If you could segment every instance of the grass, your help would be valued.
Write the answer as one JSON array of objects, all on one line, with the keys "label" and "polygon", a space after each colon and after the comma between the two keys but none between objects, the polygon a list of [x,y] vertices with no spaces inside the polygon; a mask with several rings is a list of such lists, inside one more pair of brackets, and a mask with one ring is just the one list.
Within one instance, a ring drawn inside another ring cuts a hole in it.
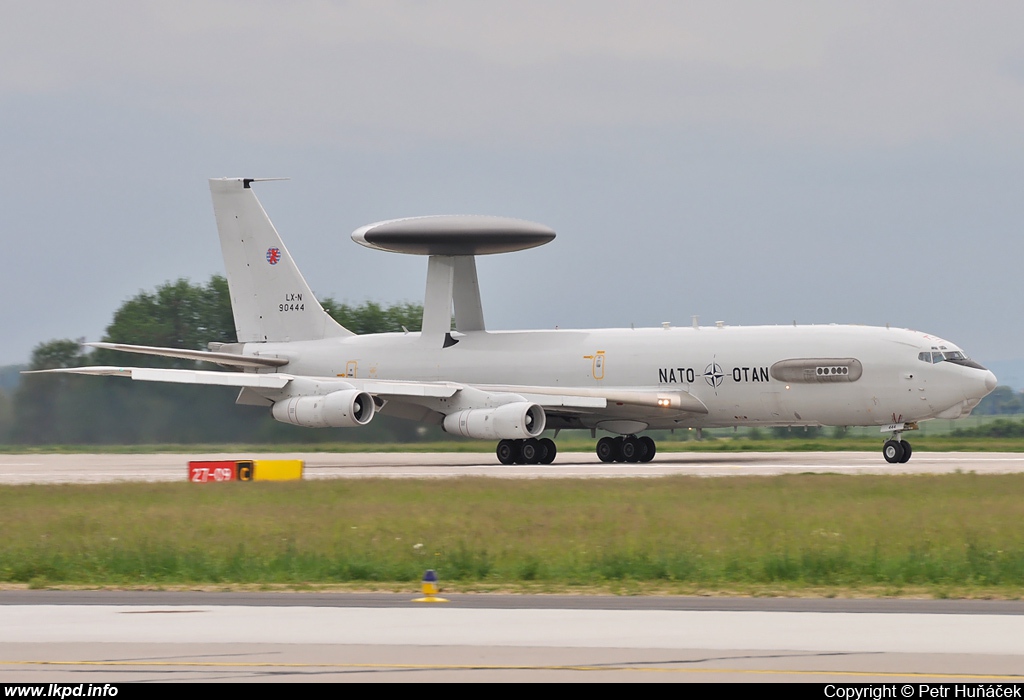
[{"label": "grass", "polygon": [[230,586],[301,588],[335,586],[412,591],[426,568],[436,569],[446,589],[593,592],[736,593],[750,595],[927,595],[935,597],[1019,597],[1024,591],[1024,475],[957,474],[937,476],[796,475],[768,477],[513,481],[478,478],[428,481],[370,480],[271,483],[8,486],[0,488],[0,526],[5,535],[0,557],[0,583],[38,588],[63,585],[151,587]]}]

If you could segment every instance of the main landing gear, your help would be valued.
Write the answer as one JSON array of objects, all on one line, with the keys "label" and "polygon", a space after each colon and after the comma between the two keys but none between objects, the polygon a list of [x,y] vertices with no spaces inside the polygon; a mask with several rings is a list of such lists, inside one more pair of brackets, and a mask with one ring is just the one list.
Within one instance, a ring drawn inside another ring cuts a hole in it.
[{"label": "main landing gear", "polygon": [[885,460],[889,463],[904,463],[908,462],[912,454],[912,447],[910,443],[901,439],[899,431],[893,433],[893,438],[885,442],[883,446],[883,453]]},{"label": "main landing gear", "polygon": [[549,464],[553,462],[557,452],[556,444],[550,438],[531,439],[504,439],[499,442],[496,449],[496,454],[500,462],[505,465],[518,464]]},{"label": "main landing gear", "polygon": [[599,440],[596,447],[596,453],[600,460],[607,463],[618,462],[646,463],[651,461],[656,453],[656,445],[653,439],[647,436],[628,435],[613,438],[605,437]]}]

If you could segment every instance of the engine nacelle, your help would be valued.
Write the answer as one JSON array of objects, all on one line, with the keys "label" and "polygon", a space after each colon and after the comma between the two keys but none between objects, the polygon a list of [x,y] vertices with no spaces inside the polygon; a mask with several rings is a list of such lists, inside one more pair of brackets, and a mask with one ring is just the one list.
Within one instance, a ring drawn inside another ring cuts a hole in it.
[{"label": "engine nacelle", "polygon": [[444,418],[443,427],[447,433],[478,439],[516,439],[537,437],[545,430],[546,416],[542,407],[538,404],[522,401],[503,405],[495,408],[469,409],[450,414]]},{"label": "engine nacelle", "polygon": [[337,391],[321,396],[312,396],[294,397],[276,402],[272,408],[272,416],[278,421],[304,427],[354,427],[368,424],[375,412],[375,405],[372,398],[368,393],[351,389]]}]

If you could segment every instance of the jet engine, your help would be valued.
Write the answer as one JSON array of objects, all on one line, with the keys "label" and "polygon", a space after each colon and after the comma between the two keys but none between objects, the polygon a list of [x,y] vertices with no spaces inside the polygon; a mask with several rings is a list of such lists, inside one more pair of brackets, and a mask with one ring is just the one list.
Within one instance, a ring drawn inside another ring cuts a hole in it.
[{"label": "jet engine", "polygon": [[543,409],[539,404],[522,401],[491,408],[469,409],[446,415],[442,426],[447,433],[478,439],[517,439],[537,437],[545,430],[546,416]]},{"label": "jet engine", "polygon": [[304,427],[354,427],[368,424],[375,412],[375,407],[372,397],[367,393],[351,389],[337,391],[321,396],[312,396],[294,397],[276,402],[272,408],[272,416],[278,421]]}]

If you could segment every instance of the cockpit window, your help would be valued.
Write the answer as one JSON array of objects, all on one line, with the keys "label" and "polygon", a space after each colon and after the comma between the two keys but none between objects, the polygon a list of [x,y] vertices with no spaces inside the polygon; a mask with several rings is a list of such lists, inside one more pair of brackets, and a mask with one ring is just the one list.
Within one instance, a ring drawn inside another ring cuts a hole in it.
[{"label": "cockpit window", "polygon": [[921,361],[933,364],[937,364],[946,361],[959,365],[980,369],[985,369],[984,367],[970,359],[961,351],[953,351],[945,350],[940,352],[934,350],[931,352],[924,351],[919,353],[918,358]]}]

